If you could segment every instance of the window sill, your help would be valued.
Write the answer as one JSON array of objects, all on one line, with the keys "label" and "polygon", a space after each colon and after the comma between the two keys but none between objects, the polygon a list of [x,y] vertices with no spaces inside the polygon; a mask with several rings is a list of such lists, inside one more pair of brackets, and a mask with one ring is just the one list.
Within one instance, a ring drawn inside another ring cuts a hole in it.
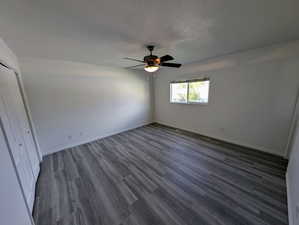
[{"label": "window sill", "polygon": [[206,106],[210,103],[204,103],[190,102],[169,102],[172,104],[176,104],[191,105],[197,105]]}]

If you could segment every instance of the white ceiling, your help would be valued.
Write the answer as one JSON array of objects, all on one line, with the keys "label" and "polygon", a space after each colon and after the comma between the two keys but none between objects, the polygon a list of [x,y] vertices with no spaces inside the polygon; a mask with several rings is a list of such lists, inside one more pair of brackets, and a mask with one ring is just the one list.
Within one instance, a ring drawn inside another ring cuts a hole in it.
[{"label": "white ceiling", "polygon": [[146,52],[144,45],[151,43],[157,44],[160,48],[156,53],[160,55],[168,53],[175,56],[177,62],[188,63],[203,60],[209,58],[234,52],[292,40],[299,39],[299,0],[293,0],[161,0],[74,0],[8,0],[1,3],[0,12],[0,35],[19,57],[41,58],[81,62],[101,65],[118,66],[130,66],[136,63],[121,59],[125,57],[131,57],[142,58]]}]

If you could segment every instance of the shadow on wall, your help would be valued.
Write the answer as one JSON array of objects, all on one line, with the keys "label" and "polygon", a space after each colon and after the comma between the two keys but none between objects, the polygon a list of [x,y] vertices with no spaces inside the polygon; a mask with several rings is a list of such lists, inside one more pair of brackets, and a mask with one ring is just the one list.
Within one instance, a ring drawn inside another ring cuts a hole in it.
[{"label": "shadow on wall", "polygon": [[28,97],[33,119],[36,126],[39,140],[43,154],[47,154],[72,146],[122,131],[140,126],[151,122],[152,117],[150,89],[150,80],[147,73],[142,72],[80,63],[49,60],[22,59],[21,63],[25,88]]}]

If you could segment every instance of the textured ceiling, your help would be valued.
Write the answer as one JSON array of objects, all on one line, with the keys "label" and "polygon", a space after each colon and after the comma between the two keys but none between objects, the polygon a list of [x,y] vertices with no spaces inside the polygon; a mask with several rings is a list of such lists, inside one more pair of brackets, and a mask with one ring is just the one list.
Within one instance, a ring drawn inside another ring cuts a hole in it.
[{"label": "textured ceiling", "polygon": [[238,51],[292,40],[299,39],[299,0],[173,0],[153,1],[135,0],[10,0],[0,4],[0,35],[19,57],[41,58],[82,62],[101,65],[118,66],[130,66],[136,63],[121,59],[125,57],[131,57],[142,58],[146,52],[144,45],[153,43],[159,46],[157,54],[171,54],[175,56],[177,61],[183,63],[189,63]]}]

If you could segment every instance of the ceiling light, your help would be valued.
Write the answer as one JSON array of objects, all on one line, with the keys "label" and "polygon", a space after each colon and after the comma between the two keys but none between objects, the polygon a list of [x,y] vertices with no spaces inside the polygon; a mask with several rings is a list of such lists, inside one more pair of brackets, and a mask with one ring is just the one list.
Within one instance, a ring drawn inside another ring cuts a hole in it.
[{"label": "ceiling light", "polygon": [[159,68],[160,67],[156,65],[150,66],[148,65],[144,67],[144,70],[148,72],[156,72]]}]

